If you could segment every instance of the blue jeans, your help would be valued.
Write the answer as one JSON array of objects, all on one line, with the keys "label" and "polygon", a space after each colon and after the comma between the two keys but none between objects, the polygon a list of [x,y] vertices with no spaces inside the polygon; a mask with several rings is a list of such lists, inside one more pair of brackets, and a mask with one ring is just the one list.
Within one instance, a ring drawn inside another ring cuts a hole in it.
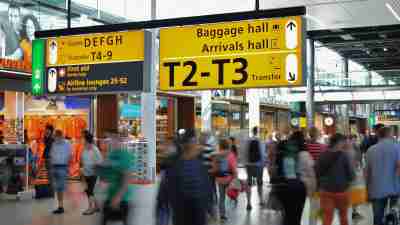
[{"label": "blue jeans", "polygon": [[397,199],[397,197],[387,197],[385,198],[372,200],[372,204],[374,217],[374,225],[383,225],[384,223],[384,221],[385,211],[389,203],[392,208],[396,203]]}]

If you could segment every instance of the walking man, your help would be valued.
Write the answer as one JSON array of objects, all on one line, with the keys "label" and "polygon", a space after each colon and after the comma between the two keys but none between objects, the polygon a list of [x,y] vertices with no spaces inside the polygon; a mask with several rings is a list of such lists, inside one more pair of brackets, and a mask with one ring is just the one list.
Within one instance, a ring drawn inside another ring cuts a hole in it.
[{"label": "walking man", "polygon": [[247,152],[246,150],[247,157],[245,157],[247,160],[246,167],[247,173],[247,177],[249,188],[247,192],[247,209],[248,211],[252,210],[251,197],[251,188],[254,184],[254,180],[256,180],[257,186],[257,190],[258,192],[260,205],[262,206],[264,205],[263,196],[263,177],[266,155],[266,145],[261,142],[258,136],[258,127],[253,127],[252,132],[253,136],[249,139],[248,143]]},{"label": "walking man", "polygon": [[51,174],[53,182],[53,188],[56,193],[58,202],[58,209],[52,212],[55,214],[64,214],[64,195],[69,168],[69,163],[71,156],[71,145],[69,141],[65,139],[61,130],[56,130],[54,136],[54,142],[53,142],[50,154],[51,167]]},{"label": "walking man", "polygon": [[400,176],[400,146],[396,144],[391,134],[391,129],[387,127],[378,130],[378,143],[370,148],[367,152],[367,160],[366,177],[369,200],[372,202],[374,218],[374,225],[383,225],[384,214],[386,208],[389,203],[392,205],[397,193],[397,184],[398,176]]}]

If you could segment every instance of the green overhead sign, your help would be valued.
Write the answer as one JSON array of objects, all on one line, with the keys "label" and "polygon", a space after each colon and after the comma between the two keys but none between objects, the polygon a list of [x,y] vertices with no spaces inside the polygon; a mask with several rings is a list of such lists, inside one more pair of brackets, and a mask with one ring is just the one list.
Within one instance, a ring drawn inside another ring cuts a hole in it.
[{"label": "green overhead sign", "polygon": [[43,95],[44,91],[44,87],[45,67],[45,52],[46,44],[45,40],[43,40],[37,39],[39,40],[34,40],[32,46],[33,52],[32,57],[33,55],[32,62],[32,94],[36,96],[38,96]]}]

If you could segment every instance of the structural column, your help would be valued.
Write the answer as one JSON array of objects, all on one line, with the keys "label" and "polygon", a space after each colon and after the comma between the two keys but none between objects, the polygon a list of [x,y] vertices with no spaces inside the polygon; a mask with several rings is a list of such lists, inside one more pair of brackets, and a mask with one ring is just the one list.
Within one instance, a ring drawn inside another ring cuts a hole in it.
[{"label": "structural column", "polygon": [[307,78],[306,105],[307,125],[308,128],[314,127],[315,117],[315,112],[314,95],[315,89],[314,91],[315,71],[315,49],[314,40],[310,39],[308,39],[308,56],[309,56],[307,65],[308,69]]},{"label": "structural column", "polygon": [[246,100],[249,106],[249,133],[251,136],[253,127],[257,126],[258,128],[260,125],[260,102],[259,91],[256,89],[247,89],[246,92]]},{"label": "structural column", "polygon": [[201,130],[204,132],[211,131],[212,129],[212,92],[210,91],[202,91],[201,94]]},{"label": "structural column", "polygon": [[[148,143],[148,163],[153,167],[152,176],[156,177],[156,107],[157,95],[156,82],[158,75],[156,68],[156,61],[158,61],[158,57],[156,45],[157,30],[153,30],[149,31],[145,31],[145,49],[144,76],[148,78],[149,86],[150,86],[149,90],[141,95],[141,130],[144,137]],[[155,183],[145,186],[141,185],[137,185],[135,189],[135,200],[133,203],[135,204],[134,221],[130,224],[154,224],[154,212],[155,198],[157,191],[157,184]],[[151,10],[152,20],[156,19],[156,0],[152,0]]]},{"label": "structural column", "polygon": [[[343,104],[342,106],[342,110],[341,114],[343,115],[343,124],[344,134],[350,134],[350,127],[349,108],[349,104]],[[344,68],[344,76],[345,78],[348,83],[347,84],[351,86],[351,82],[349,82],[349,62],[348,58],[343,58]]]}]

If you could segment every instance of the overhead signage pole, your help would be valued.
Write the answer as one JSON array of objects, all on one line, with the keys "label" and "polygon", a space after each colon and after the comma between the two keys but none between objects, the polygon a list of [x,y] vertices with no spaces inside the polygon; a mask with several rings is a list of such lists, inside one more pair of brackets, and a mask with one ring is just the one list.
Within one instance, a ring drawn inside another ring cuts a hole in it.
[{"label": "overhead signage pole", "polygon": [[305,55],[305,25],[301,16],[291,17],[251,20],[178,27],[161,29],[160,34],[160,89],[166,91],[201,90],[209,89],[256,88],[275,87],[298,86],[304,85]]}]

